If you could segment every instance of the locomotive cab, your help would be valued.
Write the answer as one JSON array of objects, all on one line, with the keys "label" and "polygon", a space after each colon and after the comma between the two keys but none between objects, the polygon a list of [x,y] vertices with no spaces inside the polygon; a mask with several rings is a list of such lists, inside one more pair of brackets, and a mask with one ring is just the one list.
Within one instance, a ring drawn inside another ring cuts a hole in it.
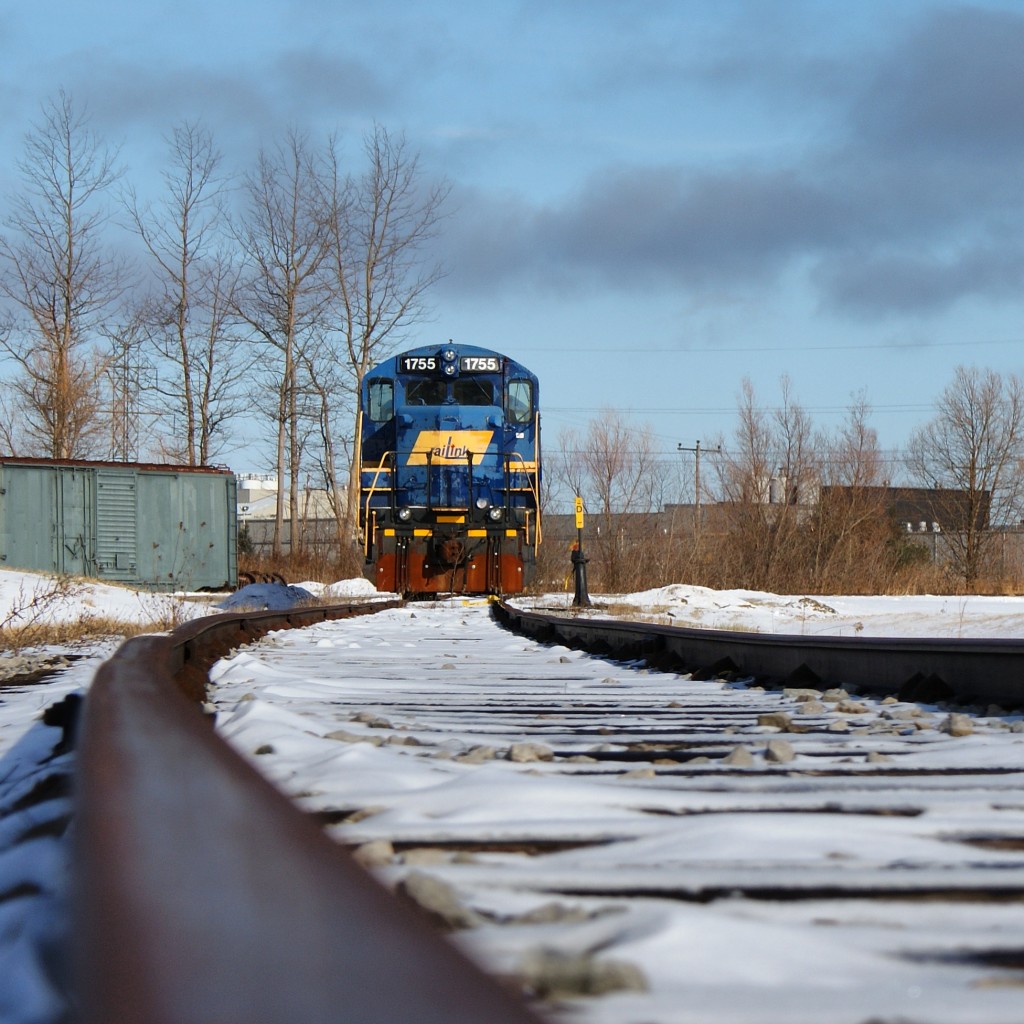
[{"label": "locomotive cab", "polygon": [[447,592],[503,594],[521,592],[532,570],[540,534],[538,490],[540,478],[537,378],[514,360],[481,348],[451,345],[441,348],[419,348],[385,361],[366,376],[361,405],[361,486],[360,519],[367,573],[379,589],[408,595]]}]

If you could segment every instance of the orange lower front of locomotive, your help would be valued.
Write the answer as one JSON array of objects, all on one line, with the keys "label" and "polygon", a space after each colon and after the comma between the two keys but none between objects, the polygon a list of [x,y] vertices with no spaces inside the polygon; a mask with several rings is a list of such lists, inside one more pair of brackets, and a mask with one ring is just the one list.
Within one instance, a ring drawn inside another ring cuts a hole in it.
[{"label": "orange lower front of locomotive", "polygon": [[374,581],[377,590],[405,595],[443,593],[488,594],[515,594],[524,591],[527,566],[522,553],[523,536],[520,531],[489,532],[483,537],[452,536],[438,537],[413,534],[398,534],[392,530],[380,530],[375,548],[376,553]]}]

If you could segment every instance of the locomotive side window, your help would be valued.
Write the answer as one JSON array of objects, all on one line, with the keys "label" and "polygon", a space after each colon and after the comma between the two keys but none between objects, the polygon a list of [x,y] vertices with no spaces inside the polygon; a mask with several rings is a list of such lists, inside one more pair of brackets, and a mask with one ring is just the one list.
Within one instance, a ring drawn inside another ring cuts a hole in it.
[{"label": "locomotive side window", "polygon": [[467,377],[454,381],[453,392],[456,404],[467,406],[485,406],[494,404],[494,387],[492,382],[475,378]]},{"label": "locomotive side window", "polygon": [[406,383],[406,401],[407,405],[434,406],[443,404],[446,399],[446,382],[442,380],[421,379],[423,380],[411,380]]},{"label": "locomotive side window", "polygon": [[510,422],[522,424],[530,422],[533,405],[533,389],[532,382],[527,379],[515,379],[508,382],[507,401],[507,417]]},{"label": "locomotive side window", "polygon": [[392,418],[394,414],[394,384],[392,380],[386,379],[374,379],[369,381],[368,388],[368,414],[370,419],[375,422],[383,422]]}]

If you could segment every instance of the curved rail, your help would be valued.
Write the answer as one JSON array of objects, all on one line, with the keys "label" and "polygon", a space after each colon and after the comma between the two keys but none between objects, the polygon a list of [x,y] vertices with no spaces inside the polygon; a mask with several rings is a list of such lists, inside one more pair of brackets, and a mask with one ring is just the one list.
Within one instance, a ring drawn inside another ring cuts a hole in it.
[{"label": "curved rail", "polygon": [[131,639],[99,670],[87,696],[80,730],[72,936],[77,1019],[85,1024],[122,1020],[140,1024],[195,1024],[199,1022],[288,1024],[356,1020],[366,1024],[479,1022],[537,1024],[538,1020],[517,998],[455,951],[417,912],[399,903],[213,732],[193,703],[201,698],[208,666],[229,649],[272,630],[393,606],[378,604],[218,616],[189,624],[170,635]]},{"label": "curved rail", "polygon": [[855,637],[813,637],[798,635],[749,633],[575,617],[564,617],[525,611],[503,602],[493,605],[495,616],[509,628],[529,636],[624,659],[643,658],[655,667],[687,671],[699,677],[729,671],[774,683],[794,685],[850,685],[865,693],[899,694],[902,699],[931,701],[949,699],[964,703],[997,703],[1009,708],[1024,705],[1024,639],[950,639]]}]

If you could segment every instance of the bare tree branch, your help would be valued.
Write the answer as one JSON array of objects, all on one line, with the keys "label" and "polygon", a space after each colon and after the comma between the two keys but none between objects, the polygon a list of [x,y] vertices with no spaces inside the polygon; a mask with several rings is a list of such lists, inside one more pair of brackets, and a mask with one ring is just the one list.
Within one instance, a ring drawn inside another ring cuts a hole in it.
[{"label": "bare tree branch", "polygon": [[249,327],[254,342],[275,356],[276,402],[278,501],[273,543],[275,555],[280,555],[285,511],[283,484],[287,476],[289,487],[289,516],[293,552],[299,541],[299,487],[303,432],[300,422],[302,356],[305,346],[320,334],[328,297],[323,274],[333,238],[324,205],[324,168],[311,151],[306,136],[293,130],[272,152],[261,151],[256,170],[244,180],[249,209],[234,230],[248,268],[234,304],[236,312]]},{"label": "bare tree branch", "polygon": [[1021,514],[1024,456],[1024,382],[1016,375],[1000,375],[994,371],[960,366],[939,400],[937,416],[913,435],[908,450],[908,462],[916,478],[927,486],[951,490],[950,519],[954,518],[958,527],[945,535],[953,555],[954,569],[968,587],[982,575],[986,558],[996,535],[989,529],[990,523],[999,526],[1015,523]]},{"label": "bare tree branch", "polygon": [[118,177],[116,154],[91,131],[87,117],[75,109],[70,96],[63,91],[43,106],[41,119],[26,138],[24,154],[19,164],[24,190],[14,198],[0,243],[0,294],[9,301],[6,327],[0,335],[0,346],[20,368],[10,390],[14,409],[21,419],[20,439],[28,448],[58,459],[95,454],[103,439],[105,359],[101,343],[106,319],[123,293],[125,265],[106,250],[101,233],[110,215],[103,199]]},{"label": "bare tree branch", "polygon": [[165,425],[162,440],[163,452],[190,465],[207,464],[224,443],[227,426],[242,410],[237,393],[243,370],[231,330],[235,289],[238,281],[237,260],[222,242],[226,219],[222,201],[230,184],[220,171],[221,158],[207,129],[187,121],[174,128],[169,141],[169,164],[163,175],[166,196],[155,206],[141,206],[133,189],[127,189],[124,200],[131,226],[146,247],[157,283],[157,292],[139,308],[137,318],[144,325],[146,341],[156,357],[155,369],[169,372],[149,374],[146,388],[157,400],[157,411]]}]

